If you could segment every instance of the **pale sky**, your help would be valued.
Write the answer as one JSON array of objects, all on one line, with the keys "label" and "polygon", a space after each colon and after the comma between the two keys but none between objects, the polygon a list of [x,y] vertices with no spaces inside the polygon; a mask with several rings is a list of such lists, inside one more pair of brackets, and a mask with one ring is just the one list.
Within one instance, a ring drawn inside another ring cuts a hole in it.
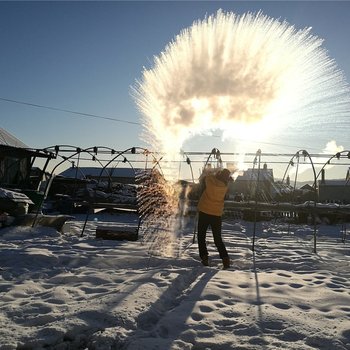
[{"label": "pale sky", "polygon": [[[349,83],[350,77],[350,23],[349,19],[350,2],[346,1],[159,1],[59,2],[18,2],[2,1],[0,5],[0,41],[1,45],[0,66],[0,115],[1,126],[29,146],[35,148],[42,148],[57,144],[65,144],[83,147],[101,145],[119,149],[144,145],[139,137],[142,131],[141,118],[131,94],[131,88],[142,75],[143,68],[153,68],[153,57],[159,55],[181,30],[221,9],[239,14],[261,11],[269,17],[284,20],[299,29],[312,26],[312,34],[324,39],[323,47],[327,49],[330,57],[334,59]],[[284,136],[276,135],[269,140],[251,142],[246,152],[253,152],[259,148],[266,152],[282,152],[293,153],[301,149],[320,154],[332,139],[336,145],[350,149],[348,133],[350,121],[341,126],[336,123],[329,130],[317,130],[317,125],[313,125],[303,134]],[[224,152],[234,151],[232,142],[223,141],[217,135],[195,139],[184,145],[184,151],[209,151],[215,147]],[[101,117],[92,117],[32,106],[37,105],[79,112]],[[6,100],[28,103],[33,105],[11,102]]]}]

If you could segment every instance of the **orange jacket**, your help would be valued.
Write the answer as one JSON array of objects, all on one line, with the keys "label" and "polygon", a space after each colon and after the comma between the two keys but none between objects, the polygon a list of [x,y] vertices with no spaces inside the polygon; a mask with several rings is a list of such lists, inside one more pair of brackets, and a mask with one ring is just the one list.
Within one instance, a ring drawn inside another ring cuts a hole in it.
[{"label": "orange jacket", "polygon": [[205,189],[203,193],[200,198],[198,205],[198,210],[207,214],[217,216],[221,216],[223,212],[225,195],[228,189],[228,185],[225,185],[225,183],[219,180],[213,175],[209,175],[205,177]]}]

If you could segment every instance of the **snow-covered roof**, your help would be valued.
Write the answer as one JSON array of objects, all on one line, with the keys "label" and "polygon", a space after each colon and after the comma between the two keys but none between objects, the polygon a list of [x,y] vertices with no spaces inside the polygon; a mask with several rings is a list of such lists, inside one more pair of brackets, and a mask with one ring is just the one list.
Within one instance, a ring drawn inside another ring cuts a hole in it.
[{"label": "snow-covered roof", "polygon": [[28,146],[14,136],[12,135],[4,129],[0,127],[0,145],[4,145],[8,146],[24,148],[28,148]]},{"label": "snow-covered roof", "polygon": [[293,187],[284,183],[278,182],[272,182],[272,192],[281,194],[285,194],[293,192]]},{"label": "snow-covered roof", "polygon": [[109,176],[113,177],[134,178],[136,173],[141,171],[144,169],[122,168],[105,168],[101,176],[102,167],[85,167],[73,168],[71,167],[60,173],[59,175],[66,177],[73,178],[77,178],[82,179],[88,177],[93,177],[95,178],[100,176],[104,177]]},{"label": "snow-covered roof", "polygon": [[273,169],[265,169],[263,168],[259,170],[254,168],[254,169],[251,168],[244,171],[243,175],[238,176],[237,179],[242,180],[249,181],[253,180],[257,180],[259,173],[259,177],[260,181],[267,180],[271,181],[273,178]]}]

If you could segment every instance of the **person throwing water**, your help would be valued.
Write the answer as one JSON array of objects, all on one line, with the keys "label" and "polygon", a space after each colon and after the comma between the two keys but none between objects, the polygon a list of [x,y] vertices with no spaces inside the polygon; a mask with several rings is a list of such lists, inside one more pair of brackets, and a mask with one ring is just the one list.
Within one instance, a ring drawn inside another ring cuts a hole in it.
[{"label": "person throwing water", "polygon": [[202,263],[205,267],[209,265],[208,252],[206,242],[206,235],[209,225],[211,228],[215,244],[223,263],[223,269],[226,269],[230,267],[230,260],[224,243],[221,236],[222,226],[222,217],[225,197],[228,189],[228,184],[231,178],[229,169],[223,169],[214,174],[207,174],[202,180],[203,182],[204,190],[201,195],[198,204],[198,241],[199,255]]}]

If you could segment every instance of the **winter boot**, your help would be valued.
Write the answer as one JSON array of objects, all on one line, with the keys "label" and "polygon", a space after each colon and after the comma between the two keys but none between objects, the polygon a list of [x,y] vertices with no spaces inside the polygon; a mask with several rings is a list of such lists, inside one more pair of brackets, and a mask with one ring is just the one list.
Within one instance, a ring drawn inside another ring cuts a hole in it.
[{"label": "winter boot", "polygon": [[209,266],[209,263],[208,256],[204,257],[201,259],[201,261],[202,265],[205,266]]},{"label": "winter boot", "polygon": [[225,257],[222,259],[223,265],[223,269],[228,269],[230,266],[230,259],[229,257]]}]

